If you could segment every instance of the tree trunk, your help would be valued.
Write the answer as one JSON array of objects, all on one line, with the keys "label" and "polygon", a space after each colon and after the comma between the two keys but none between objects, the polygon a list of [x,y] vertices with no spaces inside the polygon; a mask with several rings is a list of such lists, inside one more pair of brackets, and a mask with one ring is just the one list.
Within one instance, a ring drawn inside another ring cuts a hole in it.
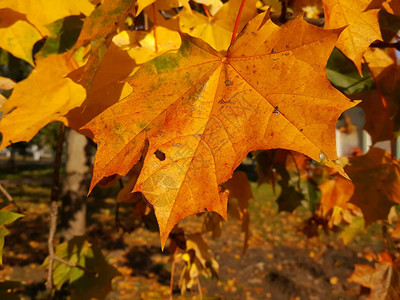
[{"label": "tree trunk", "polygon": [[66,176],[63,182],[61,218],[62,235],[65,241],[67,241],[76,236],[84,235],[86,228],[86,206],[87,194],[90,181],[91,151],[91,146],[88,140],[85,136],[79,134],[73,130],[69,130],[66,138],[67,146]]}]

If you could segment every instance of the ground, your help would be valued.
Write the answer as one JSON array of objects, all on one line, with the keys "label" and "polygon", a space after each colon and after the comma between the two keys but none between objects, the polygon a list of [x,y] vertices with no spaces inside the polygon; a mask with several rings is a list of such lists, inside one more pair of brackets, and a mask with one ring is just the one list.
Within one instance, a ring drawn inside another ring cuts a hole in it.
[{"label": "ground", "polygon": [[[369,226],[365,232],[347,245],[343,244],[337,232],[308,239],[301,231],[302,223],[312,215],[303,208],[296,209],[292,214],[284,212],[278,213],[274,195],[270,187],[265,185],[258,187],[256,183],[251,183],[255,199],[250,202],[251,234],[247,251],[242,255],[243,236],[238,221],[231,220],[223,225],[222,236],[213,240],[209,234],[204,236],[220,266],[218,279],[201,278],[200,283],[203,299],[308,299],[312,300],[325,299],[367,299],[359,296],[361,289],[360,285],[346,281],[354,269],[354,264],[367,263],[362,254],[373,252],[378,253],[383,249],[380,225]],[[161,251],[158,233],[141,227],[129,234],[117,229],[115,222],[115,197],[118,187],[101,190],[97,189],[89,199],[88,232],[88,241],[99,246],[106,258],[120,273],[112,282],[113,289],[105,299],[169,299],[171,266],[169,251]],[[19,163],[17,174],[6,174],[4,164],[0,164],[0,182],[26,212],[26,216],[8,227],[10,234],[6,239],[3,256],[3,265],[0,270],[0,281],[8,280],[23,281],[22,285],[17,294],[24,299],[46,299],[47,295],[44,286],[47,271],[40,266],[47,255],[48,210],[51,177],[51,164],[42,163],[34,166],[30,163]],[[174,299],[200,299],[197,285],[182,297],[177,286],[182,265],[177,265],[174,277]],[[201,230],[201,217],[193,216],[184,220],[180,226],[193,233]],[[57,294],[57,298],[62,299],[67,298],[68,290],[63,290]],[[129,226],[129,218],[123,221]]]}]

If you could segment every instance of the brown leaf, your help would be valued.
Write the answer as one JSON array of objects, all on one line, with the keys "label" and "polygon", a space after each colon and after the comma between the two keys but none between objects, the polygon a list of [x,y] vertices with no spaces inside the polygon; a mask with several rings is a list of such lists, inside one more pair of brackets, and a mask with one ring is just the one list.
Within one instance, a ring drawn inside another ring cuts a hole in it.
[{"label": "brown leaf", "polygon": [[[247,176],[245,172],[238,171],[233,174],[232,178],[227,181],[223,186],[229,191],[229,197],[230,201],[228,205],[228,214],[234,217],[242,222],[241,231],[245,234],[243,248],[243,254],[248,247],[248,242],[250,234],[249,229],[249,221],[250,221],[248,209],[249,207],[249,200],[254,199],[249,182]],[[238,204],[234,205],[232,198],[238,199]]]},{"label": "brown leaf", "polygon": [[368,299],[373,300],[389,300],[400,299],[400,274],[399,265],[387,262],[378,262],[374,264],[374,268],[368,265],[355,265],[355,270],[351,277],[347,281],[355,282],[371,289],[371,292]]},{"label": "brown leaf", "polygon": [[389,213],[390,207],[396,203],[400,203],[400,166],[399,162],[391,158],[389,154],[382,149],[371,147],[368,153],[362,156],[350,158],[350,163],[344,168],[352,180],[355,187],[354,193],[350,201],[360,207],[364,215],[366,226],[377,219],[386,219]]}]

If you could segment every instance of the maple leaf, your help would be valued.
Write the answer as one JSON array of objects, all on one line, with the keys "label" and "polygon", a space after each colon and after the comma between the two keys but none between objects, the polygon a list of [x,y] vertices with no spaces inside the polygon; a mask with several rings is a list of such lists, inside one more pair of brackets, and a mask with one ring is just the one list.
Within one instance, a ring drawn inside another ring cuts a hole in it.
[{"label": "maple leaf", "polygon": [[32,65],[34,65],[33,61],[32,52],[33,45],[42,38],[41,34],[28,22],[25,16],[10,9],[4,8],[6,9],[0,9],[0,47],[14,55],[14,56],[22,59],[28,62]]},{"label": "maple leaf", "polygon": [[361,65],[363,55],[371,43],[377,40],[382,40],[379,26],[378,17],[379,9],[374,9],[366,10],[372,0],[323,0],[325,17],[325,28],[332,29],[347,26],[340,35],[336,45],[345,55],[353,61],[360,73],[362,75]]},{"label": "maple leaf", "polygon": [[0,145],[0,149],[16,142],[29,140],[43,127],[52,121],[59,120],[68,123],[64,116],[69,110],[75,107],[79,107],[85,98],[85,90],[79,85],[75,83],[70,79],[64,76],[79,66],[70,54],[63,54],[61,55],[53,55],[41,60],[37,60],[37,66],[32,72],[28,78],[16,84],[12,94],[0,109],[3,114],[0,123],[0,132],[2,135],[2,141]]},{"label": "maple leaf", "polygon": [[[398,96],[400,91],[400,68],[388,54],[383,49],[370,49],[365,53],[364,58],[368,65],[370,71],[378,90],[374,91],[370,91],[359,95],[359,99],[364,100],[360,105],[366,113],[366,121],[365,128],[371,135],[373,143],[386,140],[390,140],[391,131],[397,131],[400,129]],[[393,122],[393,129],[389,129],[389,122]]]},{"label": "maple leaf", "polygon": [[382,253],[379,257],[378,261],[373,266],[356,264],[355,269],[348,281],[357,283],[363,286],[370,288],[371,292],[368,299],[373,300],[385,300],[400,299],[400,291],[399,280],[400,276],[399,261],[392,262],[390,256],[386,253]]},{"label": "maple leaf", "polygon": [[46,26],[47,25],[55,21],[71,15],[79,15],[82,13],[85,15],[89,15],[95,7],[89,0],[83,0],[67,1],[63,0],[41,1],[13,0],[0,0],[0,8],[11,8],[15,11],[26,15],[27,20],[32,24],[44,35],[49,35],[49,32]]},{"label": "maple leaf", "polygon": [[400,3],[398,1],[394,0],[387,0],[381,5],[390,13],[396,15],[400,15]]},{"label": "maple leaf", "polygon": [[[168,28],[158,26],[149,32],[145,31],[123,31],[114,37],[113,42],[120,47],[128,52],[128,53],[137,64],[142,64],[150,60],[167,52],[177,51],[180,47],[181,43],[181,39],[179,33],[168,29]],[[157,32],[157,41],[155,38],[155,32]],[[156,50],[156,41],[157,43],[157,53]]]},{"label": "maple leaf", "polygon": [[142,192],[154,208],[159,225],[162,245],[164,245],[170,231],[179,220],[189,215],[206,210],[216,212],[226,218],[227,195],[219,192],[219,185],[227,180],[249,151],[261,149],[284,148],[301,152],[316,160],[324,162],[346,176],[341,166],[336,164],[335,135],[335,124],[341,112],[357,104],[352,102],[331,86],[326,77],[325,65],[341,30],[325,30],[308,24],[300,18],[286,24],[280,28],[267,19],[266,14],[261,14],[251,21],[224,56],[199,39],[184,35],[181,47],[177,54],[165,54],[143,65],[128,82],[132,85],[133,92],[130,96],[109,108],[84,127],[92,131],[98,144],[91,189],[103,178],[115,174],[125,175],[142,155],[141,151],[147,139],[149,146],[142,170],[133,192]]},{"label": "maple leaf", "polygon": [[[89,137],[93,137],[89,130],[79,130],[82,126],[109,107],[128,95],[132,92],[131,86],[125,82],[126,78],[134,71],[137,66],[133,59],[128,55],[127,51],[123,50],[114,43],[111,43],[101,61],[91,84],[91,87],[87,94],[86,100],[75,107],[71,107],[69,111],[64,115],[68,121],[68,125],[75,130]],[[82,78],[82,74],[86,71],[84,66],[67,75],[77,83]]]},{"label": "maple leaf", "polygon": [[[327,218],[328,214],[331,213],[329,223],[330,227],[338,226],[343,220],[349,224],[352,224],[354,217],[362,218],[361,209],[349,202],[354,192],[354,186],[352,182],[340,176],[335,176],[335,178],[327,181],[320,185],[319,188],[322,194],[320,202],[321,204],[318,214],[323,218]],[[360,224],[356,224],[354,229],[358,230],[360,228]],[[343,237],[352,232],[350,229],[349,231],[341,236]],[[364,222],[362,222],[362,228],[364,228]],[[344,239],[346,244],[348,237]]]},{"label": "maple leaf", "polygon": [[354,187],[351,181],[344,179],[339,176],[335,176],[335,178],[327,181],[318,186],[322,193],[321,198],[321,213],[322,217],[326,217],[329,212],[335,207],[333,206],[339,206],[344,208],[349,201],[354,191]]},{"label": "maple leaf", "polygon": [[[197,12],[192,12],[184,11],[175,17],[179,19],[180,29],[182,32],[190,34],[192,36],[200,38],[206,42],[218,51],[227,50],[230,43],[235,23],[236,14],[241,4],[241,0],[230,0],[222,6],[222,7],[214,16],[210,17],[205,16]],[[242,12],[238,30],[240,30],[253,18],[257,15],[256,4],[257,0],[250,0],[245,2],[245,5]]]},{"label": "maple leaf", "polygon": [[82,84],[88,92],[90,90],[97,72],[100,68],[101,63],[107,50],[111,43],[113,38],[117,33],[118,27],[123,25],[128,14],[134,11],[134,0],[106,0],[95,9],[89,17],[85,18],[82,29],[75,46],[75,50],[89,43],[91,44],[91,49],[89,58],[84,67],[78,82]]},{"label": "maple leaf", "polygon": [[[242,253],[245,253],[248,247],[248,241],[250,236],[249,225],[250,220],[249,215],[248,209],[249,205],[249,200],[254,199],[248,179],[246,173],[241,171],[236,171],[233,175],[223,186],[229,191],[229,197],[228,214],[234,218],[242,222],[241,230],[244,234],[244,241]],[[232,201],[233,198],[237,199],[237,202]]]},{"label": "maple leaf", "polygon": [[381,96],[378,91],[374,90],[369,91],[354,95],[354,98],[360,99],[363,101],[359,105],[363,110],[365,114],[365,123],[363,129],[367,131],[371,135],[372,144],[381,141],[390,140],[390,132],[384,106],[382,105]]},{"label": "maple leaf", "polygon": [[364,155],[351,158],[345,170],[352,180],[355,188],[354,193],[350,201],[362,209],[366,225],[376,220],[387,218],[391,206],[396,203],[400,203],[400,166],[399,162],[391,158],[389,154],[382,149],[371,147],[368,153]]}]

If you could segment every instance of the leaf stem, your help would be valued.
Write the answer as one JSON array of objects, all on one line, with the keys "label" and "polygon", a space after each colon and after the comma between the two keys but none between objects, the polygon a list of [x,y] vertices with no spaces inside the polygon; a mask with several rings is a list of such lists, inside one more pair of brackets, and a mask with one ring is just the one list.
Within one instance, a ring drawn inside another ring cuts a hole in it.
[{"label": "leaf stem", "polygon": [[363,59],[367,66],[375,85],[380,96],[383,107],[385,112],[385,116],[389,131],[390,139],[390,153],[393,160],[394,158],[394,133],[393,123],[390,117],[387,105],[387,102],[378,83],[377,79],[369,66],[368,62],[367,62],[364,57]]},{"label": "leaf stem", "polygon": [[17,204],[12,197],[2,185],[1,183],[0,185],[0,190],[5,196],[9,202],[13,204],[16,208],[18,213],[24,213],[23,209],[17,205]]},{"label": "leaf stem", "polygon": [[82,270],[89,274],[93,275],[98,278],[99,274],[92,270],[88,269],[87,268],[82,266],[78,264],[72,263],[59,257],[54,255],[53,258],[54,261],[57,261],[63,264],[64,264],[69,267],[73,268],[77,268]]},{"label": "leaf stem", "polygon": [[155,38],[155,52],[158,53],[158,47],[157,30],[157,25],[156,10],[155,3],[152,3],[153,20],[154,40]]},{"label": "leaf stem", "polygon": [[372,48],[393,48],[399,51],[400,51],[400,42],[395,42],[393,43],[381,41],[375,41],[369,46]]},{"label": "leaf stem", "polygon": [[230,45],[232,45],[236,37],[237,32],[239,25],[241,16],[246,0],[242,0],[241,3],[236,19],[234,28]]},{"label": "leaf stem", "polygon": [[205,4],[201,4],[204,11],[207,17],[210,18],[212,17]]}]

